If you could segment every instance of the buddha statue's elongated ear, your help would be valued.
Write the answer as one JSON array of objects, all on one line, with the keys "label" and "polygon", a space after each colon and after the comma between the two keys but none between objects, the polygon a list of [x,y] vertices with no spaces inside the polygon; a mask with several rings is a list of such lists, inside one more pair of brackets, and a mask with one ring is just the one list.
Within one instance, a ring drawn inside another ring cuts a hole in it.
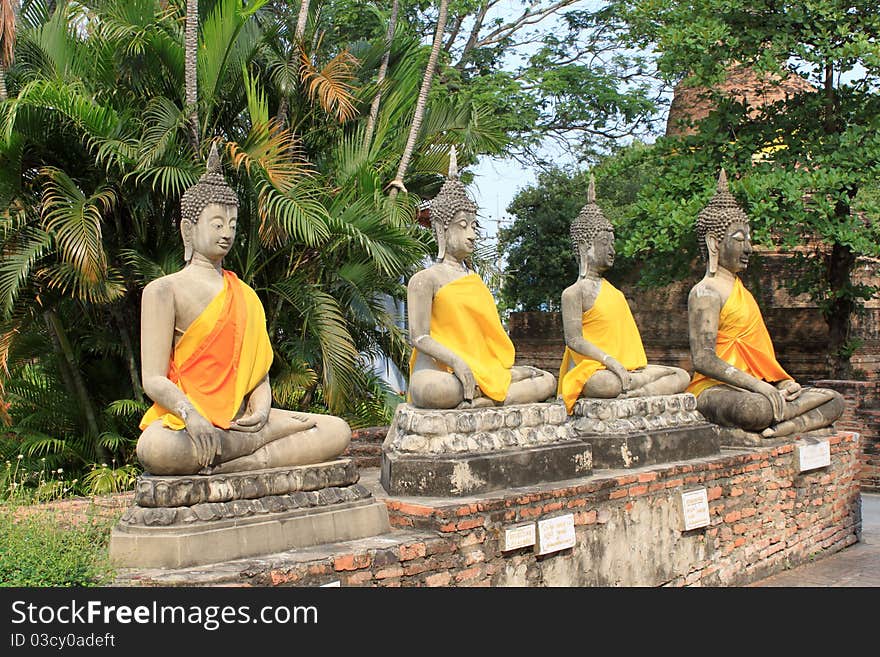
[{"label": "buddha statue's elongated ear", "polygon": [[192,237],[193,223],[187,220],[181,220],[180,224],[180,228],[184,249],[184,259],[185,263],[189,263],[192,258],[193,253],[192,244]]},{"label": "buddha statue's elongated ear", "polygon": [[710,234],[708,234],[704,237],[707,250],[707,271],[710,276],[714,276],[717,272],[719,251],[717,236]]},{"label": "buddha statue's elongated ear", "polygon": [[446,227],[440,222],[434,222],[434,233],[438,248],[437,260],[440,261],[445,257],[446,247]]},{"label": "buddha statue's elongated ear", "polygon": [[589,249],[586,242],[582,242],[577,245],[576,253],[578,261],[578,274],[579,278],[584,278],[587,272],[588,258],[588,253]]}]

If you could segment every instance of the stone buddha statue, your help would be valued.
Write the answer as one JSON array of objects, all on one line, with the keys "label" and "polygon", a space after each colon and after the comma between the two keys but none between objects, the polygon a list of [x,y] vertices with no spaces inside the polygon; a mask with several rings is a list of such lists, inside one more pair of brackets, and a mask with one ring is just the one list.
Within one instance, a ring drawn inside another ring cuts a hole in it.
[{"label": "stone buddha statue", "polygon": [[552,397],[556,383],[553,374],[531,367],[514,365],[515,349],[500,320],[495,302],[489,289],[472,269],[470,262],[478,232],[477,207],[458,178],[455,153],[453,148],[448,178],[431,204],[431,220],[438,246],[437,263],[414,274],[409,281],[407,293],[409,333],[413,349],[410,365],[409,398],[416,408],[446,409],[542,402]]},{"label": "stone buddha statue", "polygon": [[683,392],[688,385],[689,375],[685,370],[676,367],[648,364],[639,331],[624,295],[602,276],[614,264],[614,229],[595,201],[595,182],[591,175],[586,204],[572,223],[570,229],[571,240],[578,263],[578,280],[564,290],[561,297],[562,319],[566,347],[561,364],[557,393],[564,401],[570,414],[578,397],[610,398],[676,394]]},{"label": "stone buddha statue", "polygon": [[215,143],[211,150],[205,174],[182,195],[180,228],[185,249],[185,268],[150,282],[143,291],[141,313],[141,349],[143,390],[155,402],[139,423],[142,431],[137,444],[137,457],[146,471],[153,475],[213,474],[320,463],[333,459],[345,450],[351,438],[350,426],[340,417],[273,409],[268,371],[274,358],[263,307],[254,290],[221,266],[235,239],[238,202],[235,192],[224,180]]},{"label": "stone buddha statue", "polygon": [[756,301],[740,280],[738,273],[746,268],[752,251],[749,220],[729,191],[725,173],[722,169],[714,196],[697,217],[696,230],[701,253],[707,265],[706,274],[689,292],[688,312],[690,350],[695,372],[687,391],[696,395],[698,410],[711,421],[722,426],[735,427],[771,438],[828,427],[842,414],[844,407],[843,397],[834,390],[800,386],[778,363],[772,343]]}]

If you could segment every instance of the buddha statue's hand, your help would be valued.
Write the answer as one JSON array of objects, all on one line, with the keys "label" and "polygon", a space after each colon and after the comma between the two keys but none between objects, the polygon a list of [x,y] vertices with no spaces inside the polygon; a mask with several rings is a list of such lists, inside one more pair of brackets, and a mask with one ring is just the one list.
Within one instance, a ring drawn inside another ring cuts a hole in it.
[{"label": "buddha statue's hand", "polygon": [[774,422],[780,422],[784,417],[785,399],[782,392],[775,386],[760,379],[753,391],[764,396],[770,402],[773,412]]},{"label": "buddha statue's hand", "polygon": [[246,432],[256,432],[261,430],[268,422],[270,409],[266,408],[251,412],[249,408],[247,414],[235,420],[230,423],[230,429]]},{"label": "buddha statue's hand", "polygon": [[463,392],[463,399],[469,402],[473,400],[475,394],[476,382],[472,371],[468,365],[461,358],[456,358],[451,364],[454,374],[462,384]]},{"label": "buddha statue's hand", "polygon": [[631,385],[631,378],[630,374],[622,364],[614,358],[609,356],[604,361],[605,367],[610,371],[617,376],[621,384],[621,393],[624,394],[630,391]]},{"label": "buddha statue's hand", "polygon": [[221,455],[221,443],[219,433],[212,423],[195,411],[191,411],[186,418],[186,430],[193,444],[197,461],[204,468],[211,467]]},{"label": "buddha statue's hand", "polygon": [[802,391],[801,385],[794,381],[795,380],[787,380],[781,381],[776,384],[777,389],[782,393],[783,398],[787,401],[791,401],[799,397]]}]

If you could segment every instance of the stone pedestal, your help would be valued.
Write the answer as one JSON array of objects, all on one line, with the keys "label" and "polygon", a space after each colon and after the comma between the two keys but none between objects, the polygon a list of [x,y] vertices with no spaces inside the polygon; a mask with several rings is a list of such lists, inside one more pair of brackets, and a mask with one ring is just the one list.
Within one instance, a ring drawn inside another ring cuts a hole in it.
[{"label": "stone pedestal", "polygon": [[833,435],[835,432],[833,428],[829,427],[776,438],[765,438],[759,433],[749,432],[737,427],[719,427],[719,438],[721,446],[730,447],[755,447],[774,446],[788,442],[797,436],[810,437],[823,437]]},{"label": "stone pedestal", "polygon": [[673,395],[611,399],[580,399],[575,403],[571,420],[572,435],[592,445],[593,467],[605,469],[630,468],[710,456],[720,452],[719,428],[706,420],[696,409],[696,399],[690,392]]},{"label": "stone pedestal", "polygon": [[385,490],[392,495],[449,497],[469,495],[507,488],[588,476],[592,471],[592,455],[590,444],[571,436],[568,426],[568,417],[562,402],[552,402],[472,409],[436,410],[417,409],[408,404],[399,404],[383,445],[380,480]]},{"label": "stone pedestal", "polygon": [[351,458],[318,464],[207,476],[141,476],[138,481],[133,506],[126,511],[111,532],[110,557],[116,566],[173,568],[211,563],[372,536],[390,531],[386,505],[374,499],[368,489],[358,483],[359,474]]}]

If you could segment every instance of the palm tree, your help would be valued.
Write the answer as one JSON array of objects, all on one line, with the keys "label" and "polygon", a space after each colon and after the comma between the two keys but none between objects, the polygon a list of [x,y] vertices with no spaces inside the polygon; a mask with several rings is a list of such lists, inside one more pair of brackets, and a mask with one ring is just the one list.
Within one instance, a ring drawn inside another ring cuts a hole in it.
[{"label": "palm tree", "polygon": [[424,115],[433,75],[442,46],[447,16],[448,0],[440,0],[438,18],[429,59],[425,71],[415,108],[409,134],[395,177],[389,185],[391,186],[390,195],[394,198],[400,190],[406,191],[403,181],[407,171]]},{"label": "palm tree", "polygon": [[378,90],[371,104],[370,111],[365,133],[365,143],[369,144],[372,140],[382,95],[381,90],[387,73],[391,52],[391,43],[396,29],[399,6],[399,0],[393,0],[385,39],[386,45],[377,76],[377,83]]},{"label": "palm tree", "polygon": [[186,14],[184,47],[185,51],[185,103],[191,110],[189,118],[191,126],[192,142],[193,148],[198,152],[200,131],[197,105],[198,101],[197,62],[199,13],[198,6],[198,0],[186,0]]},{"label": "palm tree", "polygon": [[8,97],[5,80],[6,72],[11,65],[14,59],[15,35],[15,28],[18,3],[12,0],[0,0],[0,101],[6,100]]}]

